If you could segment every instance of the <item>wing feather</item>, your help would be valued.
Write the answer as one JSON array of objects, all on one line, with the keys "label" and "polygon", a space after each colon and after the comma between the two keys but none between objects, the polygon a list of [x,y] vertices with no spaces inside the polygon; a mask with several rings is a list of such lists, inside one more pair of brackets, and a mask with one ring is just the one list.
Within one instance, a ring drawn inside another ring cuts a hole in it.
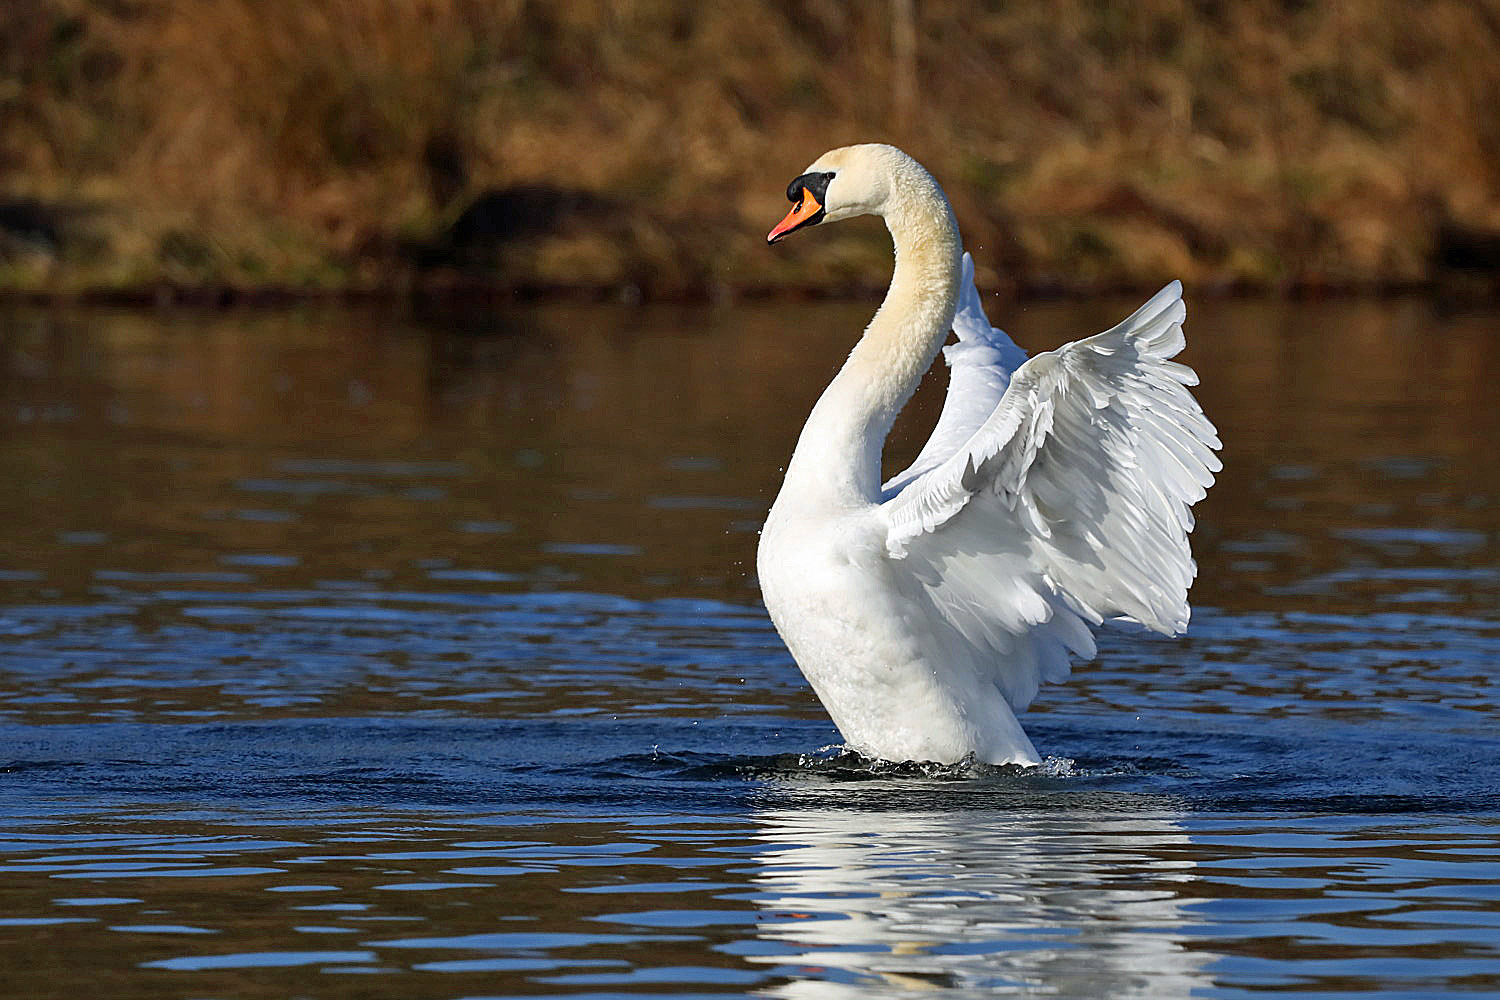
[{"label": "wing feather", "polygon": [[[1088,626],[1122,617],[1168,635],[1187,627],[1187,591],[1197,571],[1187,541],[1194,522],[1189,507],[1202,498],[1222,465],[1214,453],[1222,444],[1187,387],[1198,383],[1193,369],[1169,360],[1185,346],[1181,286],[1173,281],[1118,326],[998,373],[983,374],[978,353],[967,359],[953,348],[984,344],[988,326],[972,287],[972,265],[967,256],[960,342],[949,349],[953,376],[943,416],[956,415],[909,469],[889,482],[880,511],[886,522],[888,553],[918,579],[934,613],[964,639],[973,658],[1018,711],[1032,700],[1040,683],[1066,678],[1071,657],[1092,657],[1096,647]],[[955,402],[954,395],[976,386],[980,395]],[[976,420],[976,399],[987,412]]]}]

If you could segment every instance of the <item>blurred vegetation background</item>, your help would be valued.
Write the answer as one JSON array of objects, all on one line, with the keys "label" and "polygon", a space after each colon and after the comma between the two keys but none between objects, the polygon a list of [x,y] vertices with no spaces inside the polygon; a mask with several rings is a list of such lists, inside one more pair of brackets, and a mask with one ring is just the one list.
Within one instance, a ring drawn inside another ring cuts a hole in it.
[{"label": "blurred vegetation background", "polygon": [[0,290],[45,295],[237,295],[425,290],[581,290],[587,293],[685,297],[817,289],[856,293],[884,283],[889,245],[879,224],[840,226],[768,252],[762,235],[785,212],[784,185],[826,148],[854,141],[894,141],[923,161],[947,188],[987,285],[1076,291],[1158,284],[1172,275],[1205,288],[1379,290],[1425,284],[1447,271],[1494,276],[1500,241],[1500,0],[1293,0],[983,3],[954,0],[696,0],[6,0],[0,7]]}]

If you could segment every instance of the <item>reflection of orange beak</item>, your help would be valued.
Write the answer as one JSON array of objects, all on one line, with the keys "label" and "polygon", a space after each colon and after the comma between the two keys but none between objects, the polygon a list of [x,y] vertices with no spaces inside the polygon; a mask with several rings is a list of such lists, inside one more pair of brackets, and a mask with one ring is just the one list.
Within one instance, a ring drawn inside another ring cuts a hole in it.
[{"label": "reflection of orange beak", "polygon": [[767,243],[774,243],[791,232],[809,223],[817,217],[822,207],[810,191],[804,188],[802,192],[803,198],[790,211],[770,232],[767,237]]}]

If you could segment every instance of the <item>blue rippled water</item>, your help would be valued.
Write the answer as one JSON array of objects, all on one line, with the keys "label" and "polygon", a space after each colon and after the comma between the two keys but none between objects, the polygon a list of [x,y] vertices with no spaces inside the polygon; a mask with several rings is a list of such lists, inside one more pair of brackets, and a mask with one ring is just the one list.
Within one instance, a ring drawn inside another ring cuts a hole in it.
[{"label": "blue rippled water", "polygon": [[[1043,696],[1025,723],[1048,760],[1040,769],[878,764],[844,752],[755,599],[753,535],[807,405],[858,325],[859,307],[811,307],[789,344],[780,308],[654,313],[564,306],[507,314],[480,336],[447,317],[112,314],[6,316],[0,348],[0,974],[5,995],[142,997],[907,996],[1215,997],[1500,994],[1500,598],[1492,393],[1484,364],[1500,348],[1493,316],[1450,319],[1441,344],[1413,334],[1434,320],[1418,303],[1279,307],[1230,302],[1195,311],[1193,361],[1227,445],[1225,477],[1201,509],[1195,619],[1185,640],[1106,631],[1098,660]],[[1030,344],[1104,325],[1112,305],[1035,306]],[[911,449],[921,434],[915,419],[892,447]]]}]

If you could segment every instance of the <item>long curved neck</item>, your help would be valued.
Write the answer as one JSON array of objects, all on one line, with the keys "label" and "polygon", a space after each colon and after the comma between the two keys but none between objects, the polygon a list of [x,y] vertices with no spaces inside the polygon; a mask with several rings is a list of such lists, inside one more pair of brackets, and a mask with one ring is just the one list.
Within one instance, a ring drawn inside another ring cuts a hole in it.
[{"label": "long curved neck", "polygon": [[879,502],[882,447],[895,419],[927,371],[952,324],[956,306],[961,253],[957,224],[948,201],[924,170],[919,177],[898,177],[883,216],[894,242],[895,264],[891,284],[881,305],[843,367],[818,400],[804,428],[786,474],[783,491],[794,489],[803,497],[822,495],[834,503],[853,504]]}]

